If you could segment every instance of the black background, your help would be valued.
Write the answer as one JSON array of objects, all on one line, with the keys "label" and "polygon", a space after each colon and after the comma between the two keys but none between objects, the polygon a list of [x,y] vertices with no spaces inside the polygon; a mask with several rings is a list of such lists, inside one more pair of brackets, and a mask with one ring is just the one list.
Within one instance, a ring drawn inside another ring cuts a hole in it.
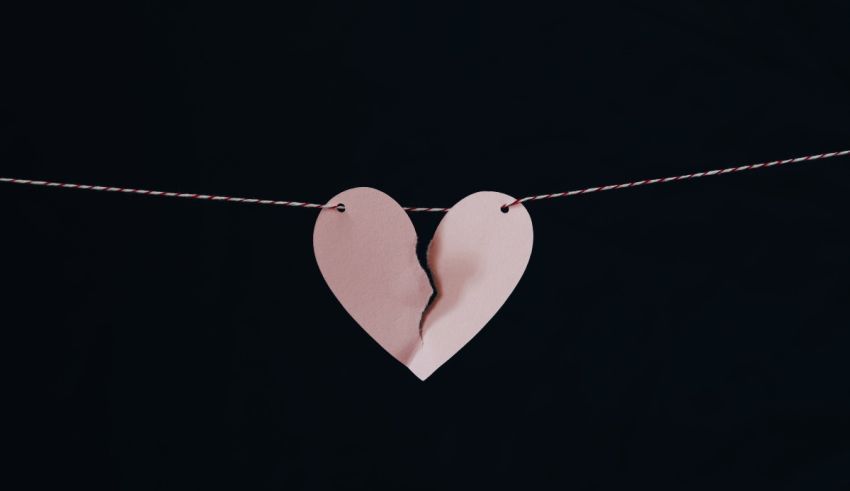
[{"label": "black background", "polygon": [[[850,485],[850,268],[848,231],[850,167],[846,158],[742,174],[530,204],[536,242],[528,270],[513,295],[478,337],[423,384],[378,347],[338,305],[318,272],[311,246],[314,211],[0,185],[3,261],[2,330],[11,361],[4,399],[16,437],[5,439],[29,488],[54,483],[98,489],[618,489],[647,486],[682,489],[847,489]],[[64,4],[4,8],[0,176],[322,202],[349,186],[373,185],[409,206],[449,206],[473,191],[494,190],[522,196],[845,149],[850,141],[850,68],[847,2],[601,2],[557,7],[431,2],[169,3]],[[441,216],[420,213],[411,217],[422,237],[428,239]]]}]

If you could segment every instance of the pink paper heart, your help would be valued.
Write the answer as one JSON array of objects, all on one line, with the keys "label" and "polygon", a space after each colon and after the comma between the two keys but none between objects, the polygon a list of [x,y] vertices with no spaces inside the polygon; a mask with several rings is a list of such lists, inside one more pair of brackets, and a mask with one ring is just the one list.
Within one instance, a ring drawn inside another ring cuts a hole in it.
[{"label": "pink paper heart", "polygon": [[530,217],[522,205],[512,206],[506,214],[500,209],[515,199],[502,193],[479,192],[466,197],[449,210],[437,228],[428,250],[428,263],[436,289],[433,301],[429,304],[433,291],[427,276],[416,256],[416,232],[406,212],[390,196],[371,188],[354,188],[338,194],[328,203],[345,203],[345,212],[325,208],[320,213],[314,229],[314,249],[319,268],[331,290],[346,310],[364,330],[386,350],[421,379],[425,379],[455,354],[480,331],[506,301],[525,271],[533,244],[533,230]]}]

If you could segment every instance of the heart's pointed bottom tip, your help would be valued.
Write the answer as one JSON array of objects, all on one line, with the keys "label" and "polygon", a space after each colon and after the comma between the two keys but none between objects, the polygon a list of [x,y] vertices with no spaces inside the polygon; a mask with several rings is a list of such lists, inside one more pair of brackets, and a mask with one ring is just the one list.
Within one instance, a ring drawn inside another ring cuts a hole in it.
[{"label": "heart's pointed bottom tip", "polygon": [[418,378],[422,381],[424,381],[432,375],[436,371],[436,367],[423,367],[414,363],[408,366],[409,370]]},{"label": "heart's pointed bottom tip", "polygon": [[411,372],[421,381],[423,382],[431,375],[429,374],[419,374],[415,372]]}]

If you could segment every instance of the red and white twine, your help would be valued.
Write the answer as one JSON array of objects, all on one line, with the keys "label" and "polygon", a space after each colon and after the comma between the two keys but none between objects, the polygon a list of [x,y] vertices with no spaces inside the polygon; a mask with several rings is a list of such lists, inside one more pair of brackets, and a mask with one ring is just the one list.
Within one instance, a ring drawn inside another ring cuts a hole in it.
[{"label": "red and white twine", "polygon": [[[128,188],[55,182],[49,181],[0,177],[0,182],[37,186],[132,194],[213,201],[320,209],[335,208],[344,211],[344,204],[338,203],[321,204],[293,201],[261,199],[190,193],[181,193]],[[745,165],[676,176],[642,180],[611,185],[591,187],[570,191],[524,197],[507,204],[506,207],[512,206],[530,201],[565,197],[640,186],[659,183],[664,183],[758,169],[788,164],[805,162],[849,155],[850,150],[840,151],[754,164]],[[447,212],[449,208],[429,207],[403,207],[410,212]]]},{"label": "red and white twine", "polygon": [[179,198],[202,200],[269,205],[311,208],[333,208],[338,206],[334,204],[319,204],[291,201],[260,199],[190,193],[183,193],[116,187],[56,182],[40,180],[34,180],[0,177],[0,182],[38,186],[108,192]]},{"label": "red and white twine", "polygon": [[635,181],[618,184],[587,188],[564,192],[531,196],[518,199],[507,206],[511,206],[521,203],[538,200],[565,197],[596,192],[613,190],[659,183],[663,183],[725,174],[758,169],[793,163],[798,163],[843,156],[850,154],[850,150],[833,152],[761,163],[745,165],[676,176]]}]

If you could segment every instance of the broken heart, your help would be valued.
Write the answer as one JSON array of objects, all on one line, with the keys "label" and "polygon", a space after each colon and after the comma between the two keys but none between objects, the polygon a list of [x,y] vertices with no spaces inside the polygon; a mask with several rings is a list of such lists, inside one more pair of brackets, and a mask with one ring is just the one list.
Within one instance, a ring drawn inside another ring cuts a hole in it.
[{"label": "broken heart", "polygon": [[362,187],[347,190],[334,197],[329,203],[344,203],[344,211],[323,208],[314,227],[314,249],[319,268],[332,292],[355,321],[387,351],[423,381],[476,335],[502,306],[521,278],[529,260],[533,242],[533,230],[530,217],[522,205],[513,206],[505,213],[501,208],[515,199],[510,196],[494,192],[479,192],[466,197],[449,210],[440,223],[428,248],[427,261],[434,284],[434,290],[416,255],[417,235],[412,223],[403,208],[389,196],[375,189]]}]

